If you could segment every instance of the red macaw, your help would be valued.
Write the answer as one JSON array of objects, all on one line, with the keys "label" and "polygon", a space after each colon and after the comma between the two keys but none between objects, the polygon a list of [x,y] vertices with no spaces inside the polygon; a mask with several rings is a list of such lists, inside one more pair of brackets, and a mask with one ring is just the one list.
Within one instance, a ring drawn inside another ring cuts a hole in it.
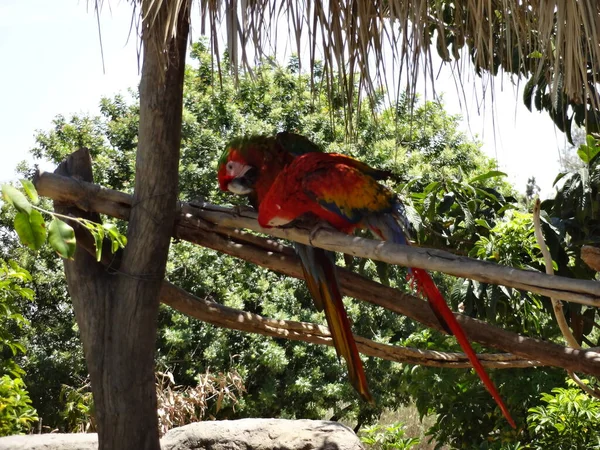
[{"label": "red macaw", "polygon": [[[278,175],[269,191],[260,203],[258,221],[262,227],[271,227],[285,225],[306,214],[311,214],[324,220],[338,230],[351,234],[355,228],[368,228],[377,236],[382,239],[405,245],[409,243],[406,237],[407,225],[403,205],[393,192],[381,184],[367,171],[363,170],[363,164],[349,163],[349,157],[337,154],[317,153],[308,153],[297,158]],[[427,298],[432,309],[445,329],[454,335],[471,362],[477,373],[512,427],[516,426],[507,408],[486,372],[458,322],[426,270],[410,267],[409,272],[417,284],[418,288]]]},{"label": "red macaw", "polygon": [[[296,134],[284,132],[274,137],[255,137],[233,141],[228,146],[219,161],[218,168],[218,180],[221,189],[235,194],[248,196],[251,204],[258,209],[277,176],[298,156],[310,152],[320,152],[319,148],[307,138]],[[363,366],[353,337],[349,320],[346,313],[339,288],[334,260],[335,254],[322,249],[295,243],[295,249],[299,256],[307,286],[318,310],[324,312],[337,354],[346,360],[350,382],[365,401],[373,403]],[[385,172],[371,169],[372,175],[380,178],[385,176]],[[368,166],[364,165],[363,170],[370,170]]]}]

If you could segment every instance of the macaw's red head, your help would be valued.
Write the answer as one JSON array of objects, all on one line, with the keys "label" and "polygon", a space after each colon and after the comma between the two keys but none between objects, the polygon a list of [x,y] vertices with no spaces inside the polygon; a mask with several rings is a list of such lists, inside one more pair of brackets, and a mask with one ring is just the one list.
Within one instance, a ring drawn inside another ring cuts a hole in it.
[{"label": "macaw's red head", "polygon": [[253,206],[258,207],[267,193],[278,174],[294,159],[295,153],[287,149],[292,147],[290,143],[292,134],[288,133],[280,133],[275,136],[256,136],[234,140],[226,148],[218,163],[218,178],[220,189],[239,195],[249,196],[250,202]]},{"label": "macaw's red head", "polygon": [[231,142],[225,150],[218,162],[218,180],[220,189],[224,191],[228,191],[238,195],[248,195],[254,191],[258,175],[259,167],[256,161],[252,161],[251,154],[249,141],[240,141]]}]

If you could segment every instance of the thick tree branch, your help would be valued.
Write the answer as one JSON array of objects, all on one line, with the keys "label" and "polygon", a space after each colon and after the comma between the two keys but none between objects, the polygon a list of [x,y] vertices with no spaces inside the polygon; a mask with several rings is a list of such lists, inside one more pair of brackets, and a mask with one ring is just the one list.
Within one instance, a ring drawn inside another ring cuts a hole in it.
[{"label": "thick tree branch", "polygon": [[[294,277],[302,278],[302,272],[297,260],[292,251],[278,243],[236,230],[222,227],[202,218],[197,214],[183,213],[174,231],[174,236],[235,256]],[[600,375],[600,354],[589,350],[577,350],[565,348],[559,345],[515,334],[456,313],[457,318],[465,330],[470,339],[491,347],[498,348],[529,360],[536,360],[540,363],[591,374]],[[339,276],[343,294],[379,305],[397,313],[405,315],[433,328],[440,329],[439,322],[423,300],[404,294],[397,290],[386,287],[344,269],[339,269]],[[130,201],[126,195],[68,179],[45,173],[40,175],[36,181],[36,186],[41,195],[71,201],[123,219],[128,219],[127,205]],[[198,209],[184,205],[182,209],[194,212]],[[113,203],[110,199],[117,199],[119,203]],[[219,208],[231,214],[231,210]]]},{"label": "thick tree branch", "polygon": [[[199,298],[164,280],[161,287],[160,298],[161,302],[185,314],[216,326],[278,338],[302,341],[311,343],[334,346],[328,328],[312,323],[273,319],[222,305],[212,300]],[[363,354],[401,363],[407,363],[435,367],[458,368],[470,368],[471,364],[464,353],[431,351],[379,343],[354,334],[359,351]],[[524,360],[513,355],[505,354],[480,354],[479,356],[484,366],[491,368],[519,368],[534,367],[543,365],[536,361]],[[85,249],[91,258],[96,258],[95,240],[86,228],[74,222],[78,249]],[[101,263],[112,273],[117,272],[121,262],[122,251],[115,255],[111,254],[111,244],[106,238],[103,246]],[[276,249],[285,253],[294,252],[288,247],[270,244],[260,237],[244,234],[243,239],[255,242],[258,252]],[[220,241],[224,238],[208,231],[201,234],[208,240]]]},{"label": "thick tree branch", "polygon": [[[409,267],[417,267],[494,284],[499,284],[590,306],[600,306],[600,283],[588,280],[578,280],[508,267],[474,259],[455,255],[445,251],[401,245],[346,235],[332,230],[320,229],[311,236],[310,231],[294,228],[261,228],[255,220],[256,214],[251,211],[243,211],[206,204],[202,208],[183,203],[181,207],[180,220],[185,220],[191,223],[194,219],[214,224],[217,230],[244,228],[278,237],[360,257],[379,260],[389,263]],[[118,218],[128,220],[131,198],[123,193],[44,172],[39,177],[38,182],[45,195],[51,198],[76,204],[84,210],[92,210]]]}]

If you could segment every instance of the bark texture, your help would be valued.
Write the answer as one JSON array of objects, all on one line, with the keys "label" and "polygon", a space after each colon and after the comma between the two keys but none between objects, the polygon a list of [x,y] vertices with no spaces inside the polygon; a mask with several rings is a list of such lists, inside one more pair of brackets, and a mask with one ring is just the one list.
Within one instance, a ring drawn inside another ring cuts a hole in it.
[{"label": "bark texture", "polygon": [[[276,241],[222,226],[221,222],[236,223],[259,229],[256,221],[240,216],[235,210],[209,205],[198,207],[182,204],[173,236],[241,258],[261,266],[298,278],[303,276],[298,260],[293,250]],[[590,350],[573,349],[553,343],[519,335],[461,314],[455,314],[471,340],[512,353],[512,355],[481,355],[484,365],[499,368],[549,365],[600,376],[600,353]],[[205,299],[199,299],[164,281],[162,286],[161,301],[184,313],[215,325],[277,337],[331,345],[329,333],[323,328],[312,324],[275,320],[226,307]],[[132,198],[126,194],[75,180],[46,173],[39,176],[35,184],[40,194],[54,199],[76,204],[87,210],[95,210],[127,221]],[[442,331],[438,321],[425,301],[380,284],[339,267],[338,272],[343,294],[369,302],[407,316],[428,326]],[[355,335],[360,352],[365,354],[401,362],[448,367],[465,367],[464,355],[439,352],[428,353],[374,342]],[[596,282],[585,282],[579,285],[576,280],[565,279],[570,289],[587,290],[599,288]],[[94,255],[93,242],[78,237],[78,244]],[[104,253],[106,266],[115,261],[107,249]],[[561,278],[540,274],[543,281]],[[489,277],[484,270],[489,264],[483,266],[479,276]],[[513,273],[517,270],[499,266],[496,270],[503,269]],[[351,251],[345,247],[339,247],[340,251]],[[273,229],[273,234],[282,230]]]},{"label": "bark texture", "polygon": [[[94,397],[100,449],[160,449],[154,378],[154,356],[160,288],[163,280],[177,204],[178,171],[182,110],[183,80],[190,11],[187,5],[179,12],[176,38],[167,41],[164,54],[157,50],[165,46],[164,37],[155,27],[143,26],[142,37],[144,52],[140,96],[140,118],[135,187],[128,231],[128,244],[118,265],[109,270],[78,245],[74,261],[65,261],[65,272],[83,342]],[[86,151],[76,153],[58,168],[57,172],[79,180],[92,182],[91,163]],[[59,202],[55,204],[56,211],[100,222],[100,215],[79,210]]]}]

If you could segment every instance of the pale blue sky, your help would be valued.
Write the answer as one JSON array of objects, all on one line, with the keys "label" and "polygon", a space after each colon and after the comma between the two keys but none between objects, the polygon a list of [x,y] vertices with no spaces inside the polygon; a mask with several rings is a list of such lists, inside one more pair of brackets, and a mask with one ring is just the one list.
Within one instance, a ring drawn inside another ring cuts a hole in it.
[{"label": "pale blue sky", "polygon": [[[135,34],[128,40],[132,6],[121,1],[106,2],[101,18],[105,68],[103,72],[96,17],[83,0],[2,0],[0,7],[0,55],[3,69],[0,73],[0,182],[15,178],[14,169],[18,162],[28,157],[28,150],[33,146],[35,129],[50,129],[52,119],[58,114],[68,116],[73,113],[97,113],[100,96],[109,96],[136,86],[139,81]],[[553,125],[547,114],[531,113],[521,104],[521,96],[507,78],[496,80],[494,110],[488,94],[485,108],[478,108],[471,88],[467,88],[467,100],[461,107],[450,69],[443,69],[437,81],[436,90],[444,93],[446,110],[465,115],[468,107],[469,122],[463,120],[462,129],[470,135],[478,135],[483,142],[486,153],[498,159],[499,169],[508,173],[511,181],[522,191],[528,177],[535,176],[545,195],[552,193],[551,184],[558,171],[558,149],[567,145],[564,137]],[[195,30],[199,30],[199,18],[196,12],[192,19]],[[194,31],[194,38],[199,38],[199,31]]]}]

